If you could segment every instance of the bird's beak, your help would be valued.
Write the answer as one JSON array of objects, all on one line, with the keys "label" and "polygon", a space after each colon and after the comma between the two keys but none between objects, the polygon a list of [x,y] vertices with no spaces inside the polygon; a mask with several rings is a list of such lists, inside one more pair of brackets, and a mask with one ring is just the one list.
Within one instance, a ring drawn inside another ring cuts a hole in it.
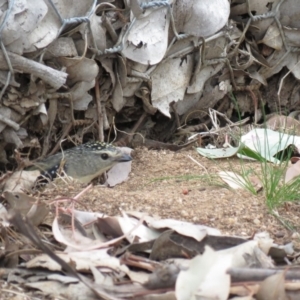
[{"label": "bird's beak", "polygon": [[119,162],[127,162],[132,160],[132,157],[129,155],[125,153],[121,153],[123,154],[116,160]]}]

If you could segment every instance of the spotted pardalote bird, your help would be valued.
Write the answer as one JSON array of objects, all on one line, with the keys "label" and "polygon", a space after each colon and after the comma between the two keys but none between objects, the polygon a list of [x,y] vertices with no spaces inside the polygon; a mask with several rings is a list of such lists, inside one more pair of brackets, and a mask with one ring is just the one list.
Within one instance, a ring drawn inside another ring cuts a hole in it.
[{"label": "spotted pardalote bird", "polygon": [[118,163],[131,161],[132,159],[130,155],[124,153],[120,150],[110,144],[99,142],[90,142],[77,146],[51,156],[36,162],[29,170],[41,170],[41,174],[53,180],[57,176],[57,172],[61,169],[69,176],[77,180],[82,183],[88,183],[92,180],[106,171]]}]

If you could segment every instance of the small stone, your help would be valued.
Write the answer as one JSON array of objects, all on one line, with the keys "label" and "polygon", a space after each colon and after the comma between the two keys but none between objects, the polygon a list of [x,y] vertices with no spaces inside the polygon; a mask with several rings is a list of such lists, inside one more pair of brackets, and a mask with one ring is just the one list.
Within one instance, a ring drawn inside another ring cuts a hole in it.
[{"label": "small stone", "polygon": [[259,221],[261,220],[255,219],[254,218],[253,223],[256,225],[260,225],[261,222]]},{"label": "small stone", "polygon": [[188,215],[188,212],[184,210],[182,210],[181,215],[185,217],[189,216]]},{"label": "small stone", "polygon": [[297,237],[297,240],[300,236],[300,234],[298,232],[294,232],[291,237],[293,238],[291,239],[296,239]]},{"label": "small stone", "polygon": [[236,218],[229,218],[227,219],[228,223],[227,221],[228,224],[232,225],[236,224]]},{"label": "small stone", "polygon": [[182,190],[182,192],[185,196],[186,195],[189,193],[189,190],[185,188],[185,189]]},{"label": "small stone", "polygon": [[279,231],[274,234],[277,238],[281,238],[285,236],[285,233],[283,231]]}]

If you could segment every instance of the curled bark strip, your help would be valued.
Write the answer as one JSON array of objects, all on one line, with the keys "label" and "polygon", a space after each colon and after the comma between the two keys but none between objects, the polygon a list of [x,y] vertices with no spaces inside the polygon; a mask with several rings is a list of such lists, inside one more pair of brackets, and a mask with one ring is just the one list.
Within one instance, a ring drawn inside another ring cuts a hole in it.
[{"label": "curled bark strip", "polygon": [[3,137],[5,142],[8,143],[10,143],[16,145],[16,148],[23,148],[23,144],[21,140],[17,134],[13,129],[6,127],[2,132]]},{"label": "curled bark strip", "polygon": [[[25,73],[29,73],[34,75],[40,78],[47,83],[56,89],[60,88],[66,81],[68,74],[64,72],[56,70],[44,65],[15,54],[8,51],[8,55],[10,59],[13,69],[22,71]],[[0,51],[0,70],[8,70],[8,66],[5,60],[4,55],[2,51]]]},{"label": "curled bark strip", "polygon": [[149,98],[150,93],[148,89],[145,87],[143,87],[135,93],[136,96],[140,98],[143,102],[143,104],[145,112],[150,113],[148,114],[154,115],[156,113],[157,109],[158,108],[153,107],[150,102],[150,96]]},{"label": "curled bark strip", "polygon": [[8,118],[0,114],[0,121],[11,127],[15,130],[18,131],[20,128],[19,124],[18,124],[12,120],[11,120]]},{"label": "curled bark strip", "polygon": [[98,140],[102,142],[104,141],[104,126],[103,113],[102,109],[100,91],[99,82],[99,78],[96,79],[95,88],[95,92],[96,98],[95,96],[97,110],[98,126]]}]

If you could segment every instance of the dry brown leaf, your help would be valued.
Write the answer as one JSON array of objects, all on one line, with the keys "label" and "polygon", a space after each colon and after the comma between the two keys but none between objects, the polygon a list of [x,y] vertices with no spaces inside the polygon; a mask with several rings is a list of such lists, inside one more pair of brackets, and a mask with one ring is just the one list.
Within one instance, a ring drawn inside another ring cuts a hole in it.
[{"label": "dry brown leaf", "polygon": [[5,181],[3,191],[19,192],[23,192],[24,191],[29,190],[33,187],[36,180],[40,174],[40,170],[35,170],[37,171],[19,171],[15,172]]},{"label": "dry brown leaf", "polygon": [[47,208],[45,203],[42,203],[35,198],[26,194],[22,192],[11,192],[7,191],[3,194],[5,199],[6,199],[10,206],[10,211],[16,211],[20,212],[23,216],[27,216],[27,217],[35,227],[41,224],[45,219],[49,212],[48,208]]},{"label": "dry brown leaf", "polygon": [[163,7],[157,10],[147,10],[136,19],[129,33],[124,42],[124,48],[121,53],[128,59],[146,65],[151,65],[158,64],[163,58],[166,52],[168,44],[168,36],[170,19],[170,15],[166,7]]},{"label": "dry brown leaf", "polygon": [[183,1],[178,1],[174,7],[174,13],[176,20],[180,25],[178,27],[178,31],[198,37],[204,37],[211,36],[222,28],[226,24],[230,12],[230,8],[228,0],[213,0],[204,2],[196,0],[181,0]]},{"label": "dry brown leaf", "polygon": [[281,272],[270,276],[263,281],[260,285],[259,289],[256,295],[257,299],[258,300],[267,300],[271,299],[282,300],[288,300],[285,290],[285,272]]},{"label": "dry brown leaf", "polygon": [[277,25],[271,25],[268,29],[263,39],[257,43],[263,43],[268,46],[276,50],[281,50],[283,44],[281,35]]},{"label": "dry brown leaf", "polygon": [[[120,163],[112,167],[107,173],[107,179],[106,184],[111,187],[112,187],[125,181],[128,180],[129,172],[130,174],[131,170],[132,161],[128,161],[130,162],[126,162]],[[129,155],[131,154],[132,149],[125,147],[119,147],[120,150],[125,153]]]},{"label": "dry brown leaf", "polygon": [[224,300],[228,299],[230,287],[230,277],[226,270],[231,266],[233,256],[226,254],[222,254],[211,249],[210,247],[206,246],[203,255],[199,255],[190,260],[190,264],[188,270],[181,270],[178,276],[175,289],[176,295],[176,299],[180,300],[199,299],[215,299]]},{"label": "dry brown leaf", "polygon": [[218,173],[222,180],[230,186],[231,188],[236,189],[246,189],[247,183],[243,177],[233,172],[229,171],[221,171]]},{"label": "dry brown leaf", "polygon": [[299,177],[300,173],[300,160],[299,160],[294,164],[290,165],[287,169],[285,176],[285,183],[287,183],[291,181],[297,177]]},{"label": "dry brown leaf", "polygon": [[300,122],[298,121],[294,118],[287,116],[279,115],[275,115],[266,121],[266,126],[267,128],[272,130],[277,131],[288,133],[296,135],[300,135]]}]

